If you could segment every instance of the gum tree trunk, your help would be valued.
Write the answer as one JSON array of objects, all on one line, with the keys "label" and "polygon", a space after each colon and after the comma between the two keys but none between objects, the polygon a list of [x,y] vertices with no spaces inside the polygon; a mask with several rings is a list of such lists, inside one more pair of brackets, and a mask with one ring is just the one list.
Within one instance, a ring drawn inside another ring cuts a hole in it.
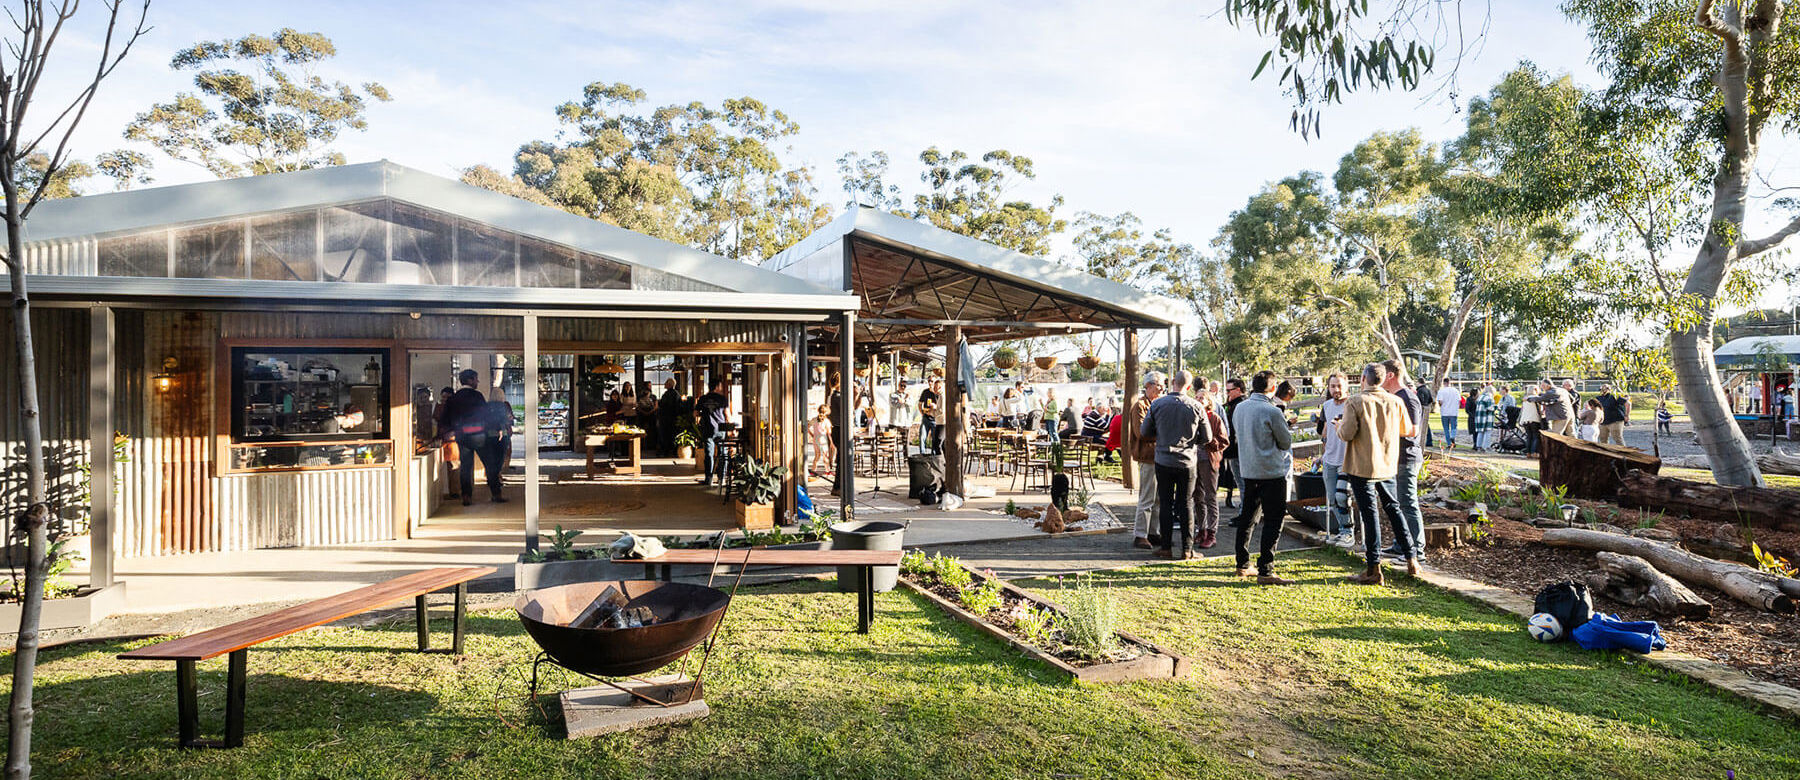
[{"label": "gum tree trunk", "polygon": [[16,378],[25,449],[28,504],[21,519],[27,538],[27,556],[21,616],[16,639],[9,716],[9,743],[6,770],[8,778],[28,778],[31,772],[30,751],[34,715],[33,698],[35,665],[39,641],[38,631],[46,572],[46,558],[49,511],[29,303],[23,261],[22,222],[18,192],[11,176],[0,176],[0,190],[4,190],[7,237],[6,265],[11,289],[11,317],[19,371]]},{"label": "gum tree trunk", "polygon": [[1462,336],[1466,329],[1469,318],[1485,289],[1485,285],[1477,284],[1462,301],[1456,312],[1443,342],[1435,369],[1433,389],[1441,389],[1446,381]]}]

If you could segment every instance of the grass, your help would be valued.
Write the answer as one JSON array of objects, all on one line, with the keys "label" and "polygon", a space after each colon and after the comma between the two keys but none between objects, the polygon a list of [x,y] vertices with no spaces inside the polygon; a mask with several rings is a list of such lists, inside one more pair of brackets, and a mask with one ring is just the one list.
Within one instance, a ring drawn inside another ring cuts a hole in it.
[{"label": "grass", "polygon": [[[1477,778],[1622,777],[1800,776],[1800,727],[1622,656],[1530,643],[1516,620],[1422,586],[1363,589],[1339,583],[1349,561],[1335,551],[1284,555],[1278,566],[1303,584],[1282,590],[1242,585],[1221,561],[1152,566],[1097,575],[1119,597],[1125,626],[1194,659],[1195,674],[1184,681],[1105,686],[1074,686],[903,592],[878,595],[879,620],[870,636],[853,634],[852,598],[816,581],[745,590],[707,675],[712,716],[692,724],[579,741],[563,741],[553,696],[534,704],[524,696],[533,648],[508,611],[475,613],[464,658],[410,653],[411,623],[302,633],[251,652],[247,745],[231,752],[174,750],[173,675],[167,664],[127,663],[111,656],[143,642],[119,642],[51,650],[40,667],[37,766],[40,777],[1025,777],[1184,778],[1298,776]],[[224,670],[223,660],[201,664],[203,728],[217,729]],[[552,692],[588,683],[558,671],[544,685]]]}]

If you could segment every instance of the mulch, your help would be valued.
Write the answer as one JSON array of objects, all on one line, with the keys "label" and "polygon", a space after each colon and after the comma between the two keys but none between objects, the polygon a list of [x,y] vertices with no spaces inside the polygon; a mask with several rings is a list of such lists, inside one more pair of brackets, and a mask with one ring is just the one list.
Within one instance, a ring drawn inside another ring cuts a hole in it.
[{"label": "mulch", "polygon": [[[1694,587],[1693,591],[1713,604],[1712,616],[1705,622],[1658,616],[1595,593],[1595,609],[1630,619],[1658,619],[1670,649],[1721,662],[1761,679],[1800,688],[1800,616],[1771,614],[1751,607],[1710,588]],[[1599,568],[1592,551],[1545,546],[1541,541],[1542,531],[1525,523],[1503,518],[1494,521],[1492,541],[1486,546],[1472,545],[1432,553],[1432,567],[1532,597],[1547,584],[1571,580],[1579,582]],[[1658,524],[1686,535],[1704,530],[1709,537],[1719,524],[1674,517]],[[1758,533],[1758,542],[1792,550],[1794,541],[1766,531]]]}]

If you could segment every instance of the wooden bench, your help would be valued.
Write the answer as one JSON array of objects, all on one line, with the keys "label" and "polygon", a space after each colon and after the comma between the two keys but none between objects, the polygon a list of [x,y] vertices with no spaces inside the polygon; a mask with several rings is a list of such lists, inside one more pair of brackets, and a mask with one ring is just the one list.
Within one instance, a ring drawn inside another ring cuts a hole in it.
[{"label": "wooden bench", "polygon": [[773,549],[757,547],[729,549],[722,551],[707,549],[671,550],[652,558],[613,558],[614,563],[625,564],[640,563],[644,565],[646,579],[656,579],[660,571],[661,580],[670,581],[674,565],[801,566],[853,566],[862,568],[861,587],[858,593],[858,633],[868,633],[874,618],[873,568],[877,566],[898,566],[903,556],[903,551]]},{"label": "wooden bench", "polygon": [[[172,660],[176,662],[178,704],[178,740],[181,747],[237,747],[243,744],[247,649],[255,645],[413,598],[416,614],[419,651],[430,651],[426,595],[454,586],[453,640],[448,653],[462,653],[464,617],[468,582],[496,572],[491,566],[426,569],[379,583],[205,631],[129,651],[118,657],[130,660]],[[225,731],[224,741],[200,739],[198,735],[197,686],[196,662],[229,654]]]}]

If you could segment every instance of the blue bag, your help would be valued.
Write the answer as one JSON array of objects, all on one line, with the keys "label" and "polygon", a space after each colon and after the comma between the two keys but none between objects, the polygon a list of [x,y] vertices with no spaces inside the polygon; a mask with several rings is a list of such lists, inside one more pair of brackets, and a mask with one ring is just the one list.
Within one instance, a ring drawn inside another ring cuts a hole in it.
[{"label": "blue bag", "polygon": [[800,517],[809,519],[813,516],[815,509],[814,505],[809,496],[805,486],[802,484],[796,486],[796,504],[797,512]]},{"label": "blue bag", "polygon": [[1665,648],[1667,644],[1661,634],[1659,624],[1653,621],[1623,621],[1616,615],[1596,612],[1589,620],[1571,632],[1571,638],[1582,647],[1589,650],[1626,649],[1641,653],[1647,653]]}]

